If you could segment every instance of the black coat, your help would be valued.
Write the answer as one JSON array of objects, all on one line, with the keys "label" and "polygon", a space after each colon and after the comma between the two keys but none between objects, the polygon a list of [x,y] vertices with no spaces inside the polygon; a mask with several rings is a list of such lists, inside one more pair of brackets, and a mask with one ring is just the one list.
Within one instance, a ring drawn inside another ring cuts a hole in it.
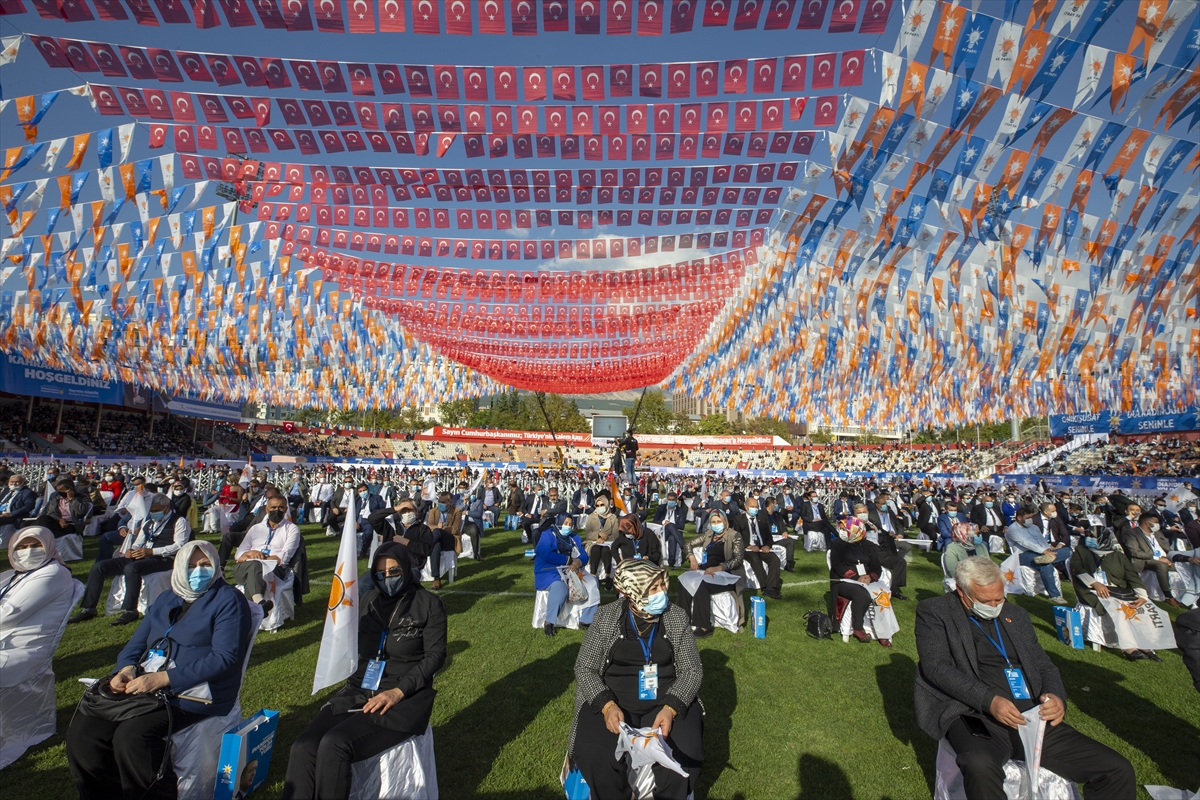
[{"label": "black coat", "polygon": [[867,575],[874,581],[878,581],[882,574],[881,551],[878,546],[864,539],[854,543],[847,543],[838,538],[833,541],[830,551],[831,573],[831,580],[835,581],[843,578],[856,579],[859,575],[856,564],[862,563]]}]

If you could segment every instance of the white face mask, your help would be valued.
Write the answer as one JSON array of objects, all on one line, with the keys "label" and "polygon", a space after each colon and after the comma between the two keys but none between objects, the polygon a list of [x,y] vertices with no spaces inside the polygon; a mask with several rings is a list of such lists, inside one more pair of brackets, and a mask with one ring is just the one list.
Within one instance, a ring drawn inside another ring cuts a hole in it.
[{"label": "white face mask", "polygon": [[413,512],[407,512],[401,515],[401,523],[406,527],[410,526],[417,520],[417,515]]},{"label": "white face mask", "polygon": [[993,606],[987,604],[972,600],[972,609],[974,614],[981,619],[991,620],[997,618],[1000,614],[1004,604]]},{"label": "white face mask", "polygon": [[47,558],[45,549],[40,545],[34,547],[18,549],[13,552],[12,563],[13,568],[19,572],[27,572],[38,568],[42,566],[46,563]]},{"label": "white face mask", "polygon": [[1049,519],[1053,519],[1057,518],[1058,515],[1056,511],[1052,511],[1045,514],[1046,518]]},{"label": "white face mask", "polygon": [[862,512],[855,515],[861,520],[866,521],[869,519],[869,512]]}]

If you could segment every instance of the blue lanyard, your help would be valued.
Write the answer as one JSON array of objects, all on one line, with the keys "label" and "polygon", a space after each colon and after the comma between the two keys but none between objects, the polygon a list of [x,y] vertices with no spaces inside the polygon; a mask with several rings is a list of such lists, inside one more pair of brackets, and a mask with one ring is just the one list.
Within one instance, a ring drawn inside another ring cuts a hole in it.
[{"label": "blue lanyard", "polygon": [[1013,666],[1007,655],[1006,649],[1004,646],[1002,636],[998,625],[998,621],[994,619],[992,620],[995,627],[997,639],[993,640],[991,636],[986,633],[976,618],[971,617],[971,621],[977,626],[983,634],[996,648],[1001,654],[1010,668]]},{"label": "blue lanyard", "polygon": [[381,633],[377,656],[377,660],[383,660],[383,652],[388,633],[387,627]]},{"label": "blue lanyard", "polygon": [[650,633],[648,641],[644,641],[639,634],[634,616],[631,609],[628,613],[630,618],[636,638],[644,654],[646,664],[652,663],[651,654],[652,646],[657,627],[657,623],[653,623]]}]

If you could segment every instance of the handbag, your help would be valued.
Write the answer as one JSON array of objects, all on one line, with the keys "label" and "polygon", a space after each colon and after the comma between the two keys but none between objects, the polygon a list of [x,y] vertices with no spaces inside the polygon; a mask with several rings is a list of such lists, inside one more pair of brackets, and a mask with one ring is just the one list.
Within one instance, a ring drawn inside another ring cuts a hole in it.
[{"label": "handbag", "polygon": [[78,707],[78,712],[87,716],[111,722],[120,722],[157,711],[169,705],[166,701],[167,693],[161,690],[150,694],[132,695],[114,692],[109,684],[114,675],[111,675],[96,682],[84,692]]},{"label": "handbag", "polygon": [[563,580],[567,585],[568,591],[567,602],[572,603],[581,603],[587,600],[588,594],[587,588],[583,581],[575,570],[564,567],[559,569]]},{"label": "handbag", "polygon": [[818,639],[831,639],[833,627],[831,618],[825,613],[818,611],[810,611],[805,614],[807,634],[813,638]]}]

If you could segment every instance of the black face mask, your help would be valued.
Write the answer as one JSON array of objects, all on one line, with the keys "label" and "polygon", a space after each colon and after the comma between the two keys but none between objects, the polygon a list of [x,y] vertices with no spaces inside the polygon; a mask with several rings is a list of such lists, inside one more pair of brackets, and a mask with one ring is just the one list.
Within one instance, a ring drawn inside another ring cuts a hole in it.
[{"label": "black face mask", "polygon": [[278,524],[284,519],[285,511],[281,510],[271,510],[267,515],[269,520],[273,523]]}]

